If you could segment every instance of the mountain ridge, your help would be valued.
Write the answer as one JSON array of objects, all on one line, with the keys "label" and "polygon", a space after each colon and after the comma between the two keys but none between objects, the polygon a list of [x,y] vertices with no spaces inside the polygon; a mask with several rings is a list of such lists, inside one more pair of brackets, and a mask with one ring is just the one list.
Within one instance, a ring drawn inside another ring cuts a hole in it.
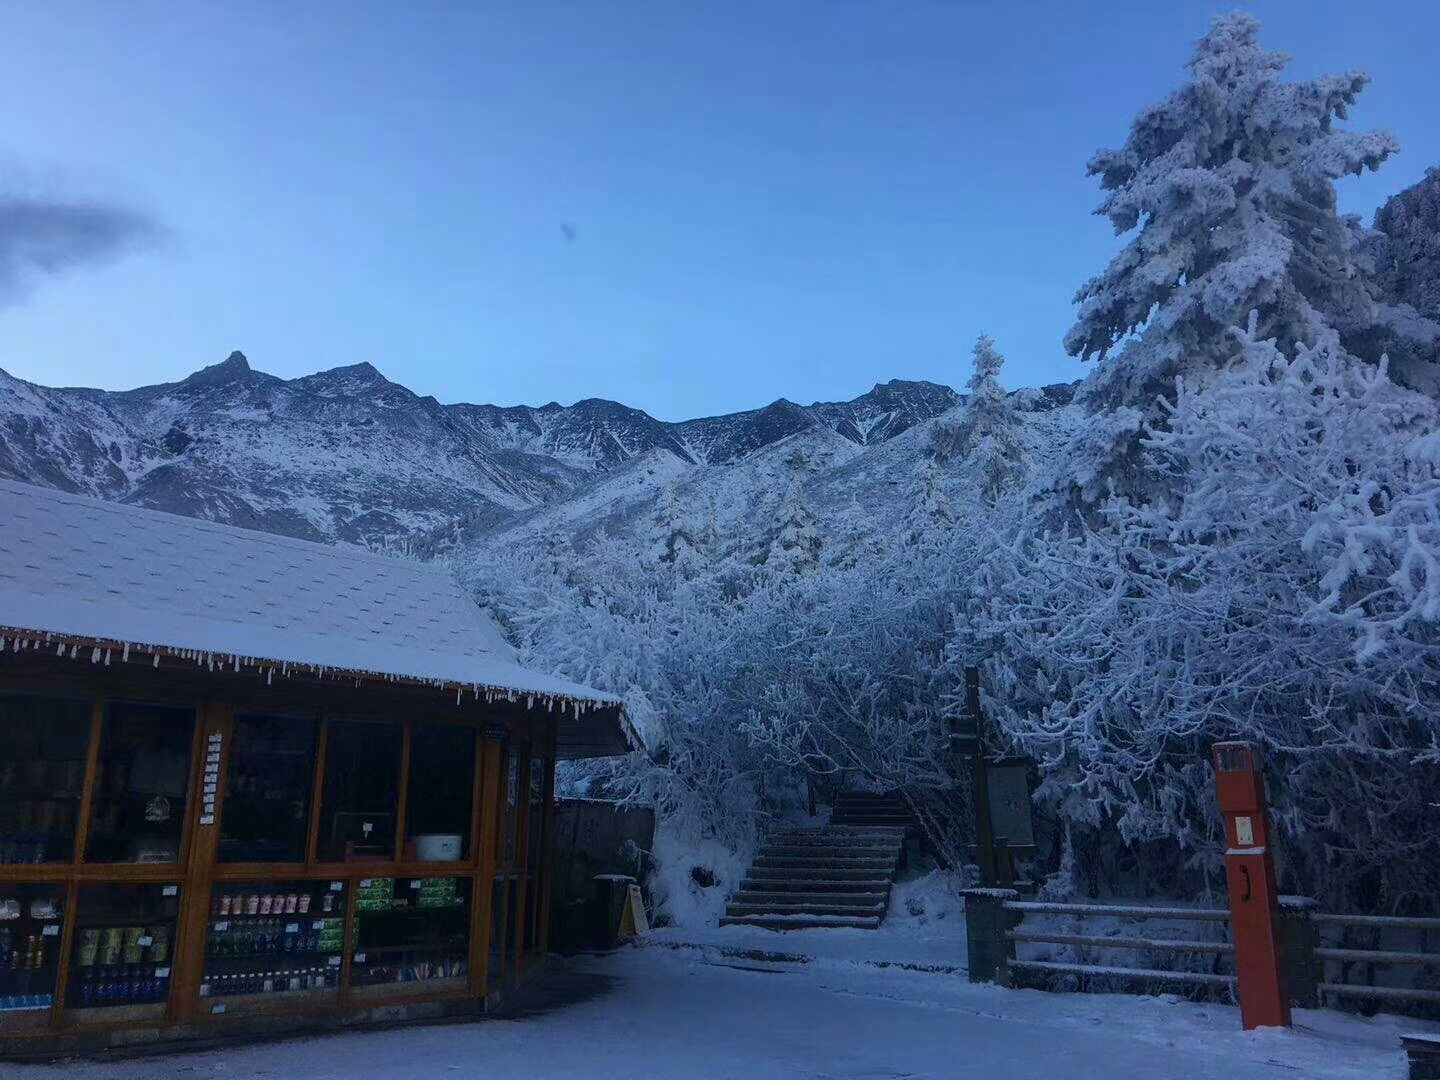
[{"label": "mountain ridge", "polygon": [[[662,421],[620,402],[592,396],[568,406],[445,404],[392,381],[369,363],[338,366],[289,380],[260,371],[238,350],[178,381],[113,391],[81,387],[52,388],[21,380],[0,369],[0,476],[308,539],[427,554],[447,547],[463,532],[482,532],[513,516],[562,501],[590,486],[596,477],[660,450],[689,467],[725,467],[807,430],[826,430],[858,448],[877,446],[955,406],[963,397],[946,385],[925,381],[888,380],[850,401],[817,401],[806,407],[783,398],[757,409],[675,422]],[[1069,401],[1071,385],[1015,392],[1021,408],[1042,409]]]}]

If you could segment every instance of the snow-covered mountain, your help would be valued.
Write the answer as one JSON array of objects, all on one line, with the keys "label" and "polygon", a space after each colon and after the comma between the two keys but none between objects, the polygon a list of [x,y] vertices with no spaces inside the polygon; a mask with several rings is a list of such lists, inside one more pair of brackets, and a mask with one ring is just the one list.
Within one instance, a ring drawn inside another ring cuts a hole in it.
[{"label": "snow-covered mountain", "polygon": [[[960,398],[951,388],[928,382],[890,381],[851,401],[798,405],[783,399],[761,409],[670,424],[616,402],[590,398],[570,406],[512,407],[440,403],[388,380],[369,364],[340,367],[288,381],[256,370],[237,352],[179,382],[118,392],[36,386],[0,372],[0,476],[294,536],[427,554],[446,548],[460,533],[475,535],[524,522],[546,507],[580,518],[645,479],[733,466],[789,440],[828,445],[837,461],[876,447],[952,408]],[[1067,401],[1069,387],[1021,392],[1039,408]]]}]

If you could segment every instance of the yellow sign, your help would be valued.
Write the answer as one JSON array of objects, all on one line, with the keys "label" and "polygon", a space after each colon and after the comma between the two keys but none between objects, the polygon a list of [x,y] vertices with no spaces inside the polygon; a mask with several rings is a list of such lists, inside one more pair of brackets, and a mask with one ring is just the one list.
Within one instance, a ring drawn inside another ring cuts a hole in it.
[{"label": "yellow sign", "polygon": [[636,884],[630,884],[628,888],[627,898],[622,913],[619,932],[620,937],[634,936],[648,932],[649,927],[640,887]]}]

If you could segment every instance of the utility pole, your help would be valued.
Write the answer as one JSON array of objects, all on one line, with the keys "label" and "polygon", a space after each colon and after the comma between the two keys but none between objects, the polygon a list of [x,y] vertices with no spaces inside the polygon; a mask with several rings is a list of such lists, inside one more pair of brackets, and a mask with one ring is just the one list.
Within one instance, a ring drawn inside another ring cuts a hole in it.
[{"label": "utility pole", "polygon": [[985,733],[979,693],[979,667],[970,666],[965,669],[967,704],[967,710],[974,726],[974,739],[971,757],[972,788],[978,847],[977,859],[980,872],[980,885],[993,889],[1001,884],[999,880],[989,799],[989,789],[985,757]]}]

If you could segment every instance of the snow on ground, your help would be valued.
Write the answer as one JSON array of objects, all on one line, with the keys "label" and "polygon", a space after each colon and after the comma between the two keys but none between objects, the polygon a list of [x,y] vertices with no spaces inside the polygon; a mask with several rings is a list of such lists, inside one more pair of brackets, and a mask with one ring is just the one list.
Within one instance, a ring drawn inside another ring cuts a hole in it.
[{"label": "snow on ground", "polygon": [[1324,1012],[1300,1012],[1294,1031],[1241,1032],[1237,1009],[1162,998],[1050,994],[969,984],[962,976],[860,965],[796,965],[778,973],[709,965],[692,953],[647,946],[569,962],[572,968],[612,979],[608,991],[590,1000],[524,1019],[349,1034],[139,1060],[0,1068],[5,1080],[185,1080],[295,1077],[304,1080],[430,1080],[446,1076],[559,1080],[708,1080],[712,1078],[835,1080],[979,1080],[1123,1080],[1133,1078],[1176,1080],[1401,1080],[1406,1067],[1397,1032],[1425,1026],[1388,1017],[1366,1020]]}]

